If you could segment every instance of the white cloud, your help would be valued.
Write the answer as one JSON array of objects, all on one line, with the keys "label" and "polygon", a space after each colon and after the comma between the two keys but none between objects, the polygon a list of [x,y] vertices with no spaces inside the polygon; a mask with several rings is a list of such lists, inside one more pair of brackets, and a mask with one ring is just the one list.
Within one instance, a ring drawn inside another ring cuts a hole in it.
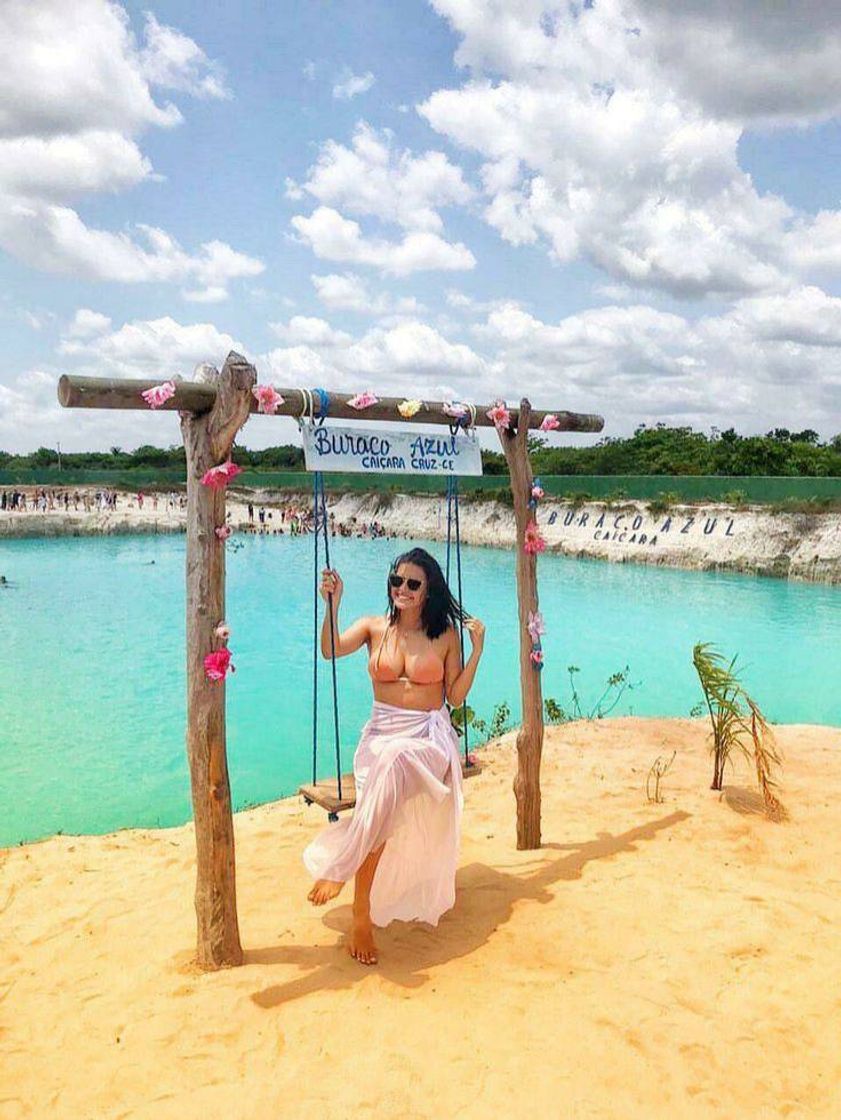
[{"label": "white cloud", "polygon": [[140,56],[140,62],[143,74],[151,84],[186,92],[201,99],[227,99],[232,96],[226,85],[220,65],[211,61],[200,47],[191,39],[174,28],[160,24],[152,12],[147,12],[145,28],[146,45]]},{"label": "white cloud", "polygon": [[38,198],[44,201],[59,202],[85,194],[102,191],[115,192],[134,185],[149,177],[152,171],[151,164],[134,142],[116,132],[90,131],[73,136],[40,137],[34,136],[0,139],[0,195]]},{"label": "white cloud", "polygon": [[841,111],[841,28],[836,4],[822,0],[810,0],[770,5],[764,0],[685,0],[678,6],[668,0],[640,0],[636,7],[652,42],[652,55],[683,93],[697,100],[711,114],[760,123],[804,123],[826,118]]},{"label": "white cloud", "polygon": [[740,300],[734,307],[730,317],[760,340],[788,342],[810,346],[841,347],[841,298],[830,296],[815,286],[803,286],[783,296],[777,295]]},{"label": "white cloud", "polygon": [[222,298],[227,294],[226,284],[233,278],[258,275],[265,268],[261,261],[237,252],[223,242],[213,241],[201,245],[198,253],[190,255],[171,237],[162,230],[146,226],[137,227],[142,243],[123,233],[117,234],[87,227],[73,209],[16,199],[5,212],[0,210],[0,245],[29,265],[47,271],[89,279],[133,283],[153,281],[184,283],[197,282],[203,287],[188,294],[194,300]]},{"label": "white cloud", "polygon": [[347,69],[340,79],[333,85],[332,94],[335,99],[342,100],[349,100],[358,95],[369,91],[375,83],[375,78],[372,72],[368,71],[363,75],[356,75]]},{"label": "white cloud", "polygon": [[[841,401],[841,302],[811,288],[791,295],[741,300],[731,311],[695,321],[643,305],[593,309],[567,316],[556,324],[544,323],[516,305],[494,310],[475,334],[495,355],[495,383],[504,397],[518,396],[525,390],[532,401],[543,406],[602,413],[612,434],[626,434],[641,422],[683,423],[705,428],[714,425],[750,432],[780,426],[780,401],[785,400],[785,426],[810,427],[829,435],[834,419],[827,411],[827,400]],[[808,308],[812,323],[803,321]]]},{"label": "white cloud", "polygon": [[166,444],[181,441],[176,414],[62,409],[58,403],[56,389],[60,373],[75,373],[96,376],[162,379],[177,376],[189,379],[198,363],[209,361],[220,367],[230,349],[248,354],[242,343],[210,323],[182,324],[169,317],[128,322],[111,331],[108,318],[88,309],[79,309],[57,349],[61,365],[24,371],[9,385],[0,384],[0,449],[15,451],[31,450],[38,445],[53,446],[59,439],[64,450],[80,450],[115,445],[133,447],[143,443]]},{"label": "white cloud", "polygon": [[445,294],[445,299],[448,306],[463,315],[474,316],[485,314],[499,308],[510,307],[514,301],[501,299],[487,300],[479,300],[457,289],[448,289]]},{"label": "white cloud", "polygon": [[327,321],[316,317],[294,316],[286,323],[269,323],[270,328],[277,337],[292,345],[302,344],[316,348],[342,346],[349,344],[353,337],[345,332],[334,329]]},{"label": "white cloud", "polygon": [[304,198],[304,191],[296,181],[290,177],[285,177],[285,189],[284,194],[286,198],[295,201],[299,201]]},{"label": "white cloud", "polygon": [[[816,429],[827,437],[835,432],[841,399],[841,298],[805,286],[788,294],[745,298],[728,311],[695,320],[641,304],[590,309],[547,323],[513,300],[495,305],[472,331],[472,344],[417,318],[390,325],[378,324],[353,335],[318,317],[297,316],[271,327],[284,344],[253,357],[259,376],[285,385],[318,384],[341,392],[372,386],[379,392],[439,399],[455,396],[481,404],[497,396],[515,401],[525,394],[539,407],[603,413],[608,435],[629,434],[641,421],[689,424],[702,429],[715,425],[749,432],[781,426]],[[77,310],[58,347],[62,371],[98,375],[158,378],[189,375],[204,360],[220,365],[231,348],[248,354],[242,342],[211,323],[182,324],[169,317],[127,322],[115,330],[103,314],[84,308]],[[152,430],[145,415],[135,418],[88,416],[60,411],[54,397],[58,371],[43,366],[23,373],[12,385],[0,386],[0,447],[20,450],[61,439],[63,447],[126,445],[166,439],[158,425]],[[271,444],[280,438],[274,427],[255,438]]]},{"label": "white cloud", "polygon": [[124,8],[107,0],[74,0],[73,5],[55,0],[7,0],[3,6],[4,33],[0,38],[0,246],[33,268],[90,279],[132,283],[161,281],[196,285],[187,291],[187,298],[206,302],[225,298],[230,280],[262,272],[263,264],[218,240],[208,241],[191,255],[164,231],[138,224],[135,234],[90,228],[68,203],[81,196],[122,190],[157,176],[133,137],[150,126],[168,127],[181,122],[181,114],[173,105],[158,106],[151,89],[156,85],[204,98],[229,97],[220,71],[193,40],[147,15],[144,45],[137,45]]},{"label": "white cloud", "polygon": [[184,325],[167,316],[152,320],[139,320],[126,323],[118,329],[107,333],[100,331],[92,337],[63,340],[59,347],[60,354],[74,357],[81,361],[86,372],[108,372],[109,376],[141,377],[180,376],[189,378],[198,363],[209,361],[219,366],[230,350],[247,353],[242,343],[210,323]]},{"label": "white cloud", "polygon": [[381,292],[375,295],[371,293],[363,279],[355,273],[312,275],[311,279],[321,302],[328,308],[336,310],[348,310],[371,315],[420,315],[426,310],[423,304],[413,296],[399,297],[387,292]]},{"label": "white cloud", "polygon": [[364,237],[358,223],[345,218],[334,209],[322,206],[317,208],[309,218],[301,216],[292,217],[291,223],[304,243],[308,244],[319,259],[359,264],[379,268],[381,272],[401,276],[424,270],[459,270],[472,269],[476,263],[472,253],[461,243],[450,244],[436,234],[423,231],[406,233],[401,241],[393,242],[385,239]]},{"label": "white cloud", "polygon": [[33,330],[39,331],[52,324],[56,321],[58,317],[55,312],[44,310],[39,308],[36,312],[29,309],[21,309],[18,313],[19,317]]},{"label": "white cloud", "polygon": [[461,88],[437,90],[418,109],[435,129],[484,159],[485,220],[513,245],[543,243],[559,263],[585,257],[618,283],[684,297],[739,296],[785,290],[811,268],[837,267],[841,260],[841,217],[834,211],[814,218],[797,214],[781,197],[759,193],[739,164],[738,142],[747,125],[771,121],[810,121],[841,110],[841,24],[816,0],[794,16],[787,5],[772,14],[760,2],[667,4],[664,0],[601,0],[595,5],[508,4],[500,0],[432,0],[461,38],[456,60],[471,71]]},{"label": "white cloud", "polygon": [[363,381],[374,378],[379,392],[403,392],[433,397],[440,392],[443,376],[457,378],[476,395],[476,380],[487,370],[486,361],[468,346],[450,341],[429,325],[418,321],[407,321],[388,327],[376,326],[354,340],[341,331],[331,344],[324,340],[315,345],[302,343],[273,350],[259,359],[276,378],[294,382],[311,378],[338,391],[358,389]]},{"label": "white cloud", "polygon": [[219,285],[211,285],[205,288],[184,290],[182,292],[183,298],[188,302],[207,304],[219,303],[227,299],[228,292],[226,287]]},{"label": "white cloud", "polygon": [[[323,204],[334,206],[356,215],[374,215],[384,222],[394,222],[405,229],[440,231],[443,224],[438,211],[441,206],[467,204],[473,196],[473,191],[464,180],[460,168],[452,164],[441,151],[429,151],[415,157],[409,150],[394,150],[390,131],[377,132],[363,121],[356,126],[350,149],[330,139],[322,145],[317,162],[310,170],[302,188]],[[301,196],[288,190],[287,197],[296,198]],[[297,184],[291,184],[291,190],[299,191]]]},{"label": "white cloud", "polygon": [[9,384],[0,384],[0,448],[13,453],[27,453],[39,446],[55,447],[59,442],[63,451],[82,451],[120,446],[130,448],[145,444],[165,445],[178,443],[180,439],[177,414],[170,412],[161,413],[128,411],[68,410],[59,406],[56,390],[59,374],[67,371],[64,364],[59,368],[37,368],[25,370]]},{"label": "white cloud", "polygon": [[3,33],[0,37],[0,134],[5,137],[71,135],[92,130],[133,134],[149,126],[169,127],[180,122],[181,114],[174,105],[159,106],[154,99],[123,7],[101,0],[36,0],[3,0]]},{"label": "white cloud", "polygon": [[103,335],[111,325],[111,319],[104,314],[85,308],[81,308],[76,311],[72,320],[68,326],[66,333],[70,338],[85,339],[95,335]]},{"label": "white cloud", "polygon": [[662,74],[662,84],[702,106],[707,115],[740,120],[799,122],[821,119],[841,110],[841,27],[836,6],[826,0],[800,0],[769,5],[766,0],[613,0],[564,6],[551,2],[511,3],[507,0],[431,0],[433,6],[462,37],[455,61],[475,71],[504,73],[518,79],[542,71],[549,77],[562,70],[581,76],[594,75],[605,91],[625,83],[645,84],[652,73]]},{"label": "white cloud", "polygon": [[[378,132],[362,121],[355,130],[350,148],[329,139],[322,145],[317,160],[304,183],[286,180],[286,196],[297,201],[306,192],[321,203],[310,216],[296,215],[290,224],[320,259],[370,266],[399,277],[421,270],[461,270],[475,267],[475,257],[463,243],[451,243],[440,235],[443,228],[439,207],[468,204],[474,194],[461,172],[441,151],[428,151],[418,156],[394,147],[389,130]],[[379,224],[399,225],[403,232],[401,239],[365,234],[359,224],[336,209],[376,219]]]}]

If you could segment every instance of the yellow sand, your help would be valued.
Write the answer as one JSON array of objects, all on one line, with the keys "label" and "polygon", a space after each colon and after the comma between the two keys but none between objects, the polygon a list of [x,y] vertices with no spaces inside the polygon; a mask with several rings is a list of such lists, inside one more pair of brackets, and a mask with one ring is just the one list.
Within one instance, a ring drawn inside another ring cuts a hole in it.
[{"label": "yellow sand", "polygon": [[[310,908],[300,852],[324,817],[292,800],[237,815],[238,895],[246,967],[203,975],[193,968],[193,840],[191,827],[86,838],[64,837],[0,853],[0,1116],[90,1120],[195,1118],[444,1118],[748,1118],[841,1116],[841,730],[782,727],[788,823],[774,825],[763,816],[751,772],[741,763],[723,796],[709,790],[710,768],[703,723],[625,719],[549,731],[545,750],[542,851],[514,850],[513,741],[509,735],[486,752],[487,771],[468,783],[457,905],[436,928],[398,923],[378,934],[381,966],[368,970],[348,957],[341,942],[349,920],[349,894],[322,911]],[[678,751],[661,804],[647,803],[643,780],[656,755]]]}]

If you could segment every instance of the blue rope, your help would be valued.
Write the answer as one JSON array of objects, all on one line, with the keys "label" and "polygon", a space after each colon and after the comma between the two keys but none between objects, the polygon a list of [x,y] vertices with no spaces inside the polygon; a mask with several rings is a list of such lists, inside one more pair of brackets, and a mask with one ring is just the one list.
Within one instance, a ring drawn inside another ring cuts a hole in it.
[{"label": "blue rope", "polygon": [[[462,586],[459,510],[458,501],[458,484],[456,476],[448,476],[447,483],[447,536],[446,559],[446,578],[449,587],[451,564],[451,547],[453,523],[455,524],[455,547],[457,578],[457,600],[461,612],[463,595]],[[469,750],[466,697],[462,707],[462,733],[464,740],[465,762],[469,765]],[[464,632],[463,621],[460,616],[459,621],[460,649],[460,669],[464,669]]]},{"label": "blue rope", "polygon": [[[313,784],[317,783],[318,705],[318,578],[319,534],[323,530],[324,538],[325,566],[330,570],[329,532],[323,476],[320,472],[315,472],[313,486],[314,552],[313,639]],[[329,612],[334,725],[338,798],[342,799],[342,780],[340,746],[338,694],[332,594],[329,594],[327,607]]]},{"label": "blue rope", "polygon": [[451,536],[452,522],[452,476],[447,475],[447,489],[446,493],[447,499],[447,526],[446,549],[446,569],[445,574],[447,583],[449,586],[450,571]]},{"label": "blue rope", "polygon": [[327,391],[321,388],[316,388],[312,390],[314,408],[313,409],[314,418],[322,420],[328,416],[330,399]]},{"label": "blue rope", "polygon": [[[318,551],[318,531],[314,535],[313,569],[314,577],[313,606],[313,716],[312,720],[313,734],[313,743],[312,780],[314,786],[317,782],[317,745],[318,723]],[[314,523],[317,527],[318,507],[318,475],[315,473],[313,480],[313,513]]]},{"label": "blue rope", "polygon": [[[340,730],[335,639],[336,638],[333,614],[333,598],[331,593],[328,597],[328,603],[330,622],[331,668],[332,676],[335,749],[338,799],[342,800],[342,778],[340,740]],[[323,530],[326,568],[331,569],[329,546],[329,528],[323,474],[317,472],[320,487],[321,499],[321,526]],[[318,521],[316,521],[315,532],[318,533]]]},{"label": "blue rope", "polygon": [[[457,477],[453,476],[453,490],[456,539],[456,559],[458,598],[460,610],[463,603],[462,572],[460,542],[460,527]],[[462,707],[463,715],[463,728],[465,759],[465,763],[469,764],[468,726],[467,719],[467,705],[466,697]],[[459,617],[459,625],[461,656],[461,668],[464,669],[464,634],[463,617]]]}]

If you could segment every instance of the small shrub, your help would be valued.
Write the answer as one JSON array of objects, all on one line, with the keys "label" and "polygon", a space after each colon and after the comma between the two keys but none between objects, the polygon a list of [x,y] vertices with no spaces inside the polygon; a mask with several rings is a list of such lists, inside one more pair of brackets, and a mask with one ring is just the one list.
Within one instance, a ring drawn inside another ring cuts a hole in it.
[{"label": "small shrub", "polygon": [[745,491],[737,489],[723,493],[721,497],[721,501],[729,505],[736,506],[742,506],[746,504],[747,498]]},{"label": "small shrub", "polygon": [[602,500],[607,509],[612,509],[616,506],[627,502],[628,498],[627,492],[624,489],[619,488],[610,491],[603,496]]},{"label": "small shrub", "polygon": [[557,724],[567,722],[569,718],[562,707],[560,707],[555,699],[548,697],[544,699],[544,708],[546,721],[551,724]]},{"label": "small shrub", "polygon": [[681,502],[680,495],[674,492],[669,491],[662,492],[656,497],[648,502],[648,511],[653,517],[658,517],[665,513],[675,505]]},{"label": "small shrub", "polygon": [[569,502],[572,509],[576,509],[593,500],[592,496],[589,492],[583,491],[570,491],[563,494],[563,499]]},{"label": "small shrub", "polygon": [[594,705],[585,713],[581,705],[581,699],[577,691],[574,678],[580,671],[579,667],[570,664],[567,668],[570,683],[572,707],[569,719],[600,719],[610,714],[616,707],[625,691],[632,691],[639,686],[640,681],[633,685],[630,680],[630,669],[627,664],[623,670],[611,674],[606,681],[604,689]]},{"label": "small shrub", "polygon": [[[673,751],[671,758],[665,762],[662,756],[658,756],[654,763],[650,769],[646,781],[646,792],[648,800],[658,803],[662,803],[663,799],[660,788],[660,783],[661,779],[670,768],[676,756],[676,751]],[[651,788],[653,782],[653,794]]]},{"label": "small shrub", "polygon": [[491,739],[497,738],[506,733],[510,727],[510,707],[507,701],[503,701],[494,706],[489,726],[488,733],[488,738]]},{"label": "small shrub", "polygon": [[785,810],[774,792],[778,785],[772,773],[773,766],[781,766],[782,760],[777,751],[770,726],[756,703],[743,688],[735,668],[737,657],[728,662],[707,643],[697,643],[693,650],[693,662],[701,684],[712,727],[714,771],[711,789],[722,790],[724,767],[736,749],[755,765],[759,787],[765,803],[767,815],[774,819],[783,819]]},{"label": "small shrub", "polygon": [[451,708],[450,713],[450,719],[453,727],[459,734],[463,732],[465,721],[468,727],[475,725],[475,712],[473,708],[468,705]]}]

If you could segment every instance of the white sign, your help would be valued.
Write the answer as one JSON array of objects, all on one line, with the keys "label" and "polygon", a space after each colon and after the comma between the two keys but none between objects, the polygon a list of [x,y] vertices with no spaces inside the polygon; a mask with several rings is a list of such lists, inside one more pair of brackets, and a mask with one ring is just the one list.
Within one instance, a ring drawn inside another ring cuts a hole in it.
[{"label": "white sign", "polygon": [[324,424],[315,426],[303,425],[302,430],[306,469],[310,471],[335,472],[478,476],[482,474],[481,451],[474,436],[463,432],[429,435],[402,429],[390,429],[379,426],[375,429],[347,428],[331,428]]}]

